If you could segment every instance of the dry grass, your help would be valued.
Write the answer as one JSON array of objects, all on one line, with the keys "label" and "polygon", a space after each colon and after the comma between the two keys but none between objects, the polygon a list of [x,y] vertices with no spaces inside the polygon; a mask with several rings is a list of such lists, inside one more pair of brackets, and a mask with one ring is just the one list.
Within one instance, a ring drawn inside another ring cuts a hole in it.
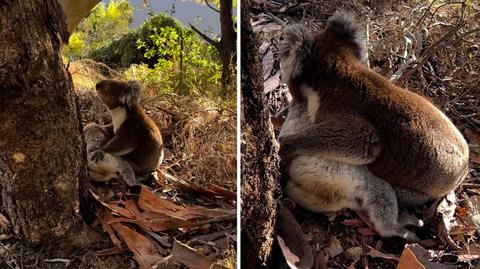
[{"label": "dry grass", "polygon": [[[235,109],[223,107],[224,101],[213,101],[201,96],[181,96],[174,94],[164,94],[154,85],[146,85],[142,101],[147,114],[157,123],[161,130],[165,145],[168,150],[163,168],[175,176],[184,180],[204,186],[214,184],[221,186],[233,191],[236,189],[236,114]],[[70,68],[75,87],[79,94],[81,116],[83,124],[93,121],[103,124],[111,121],[105,107],[96,97],[94,91],[94,84],[100,80],[108,78],[125,79],[122,73],[109,69],[102,64],[89,60],[83,60],[70,63]]]}]

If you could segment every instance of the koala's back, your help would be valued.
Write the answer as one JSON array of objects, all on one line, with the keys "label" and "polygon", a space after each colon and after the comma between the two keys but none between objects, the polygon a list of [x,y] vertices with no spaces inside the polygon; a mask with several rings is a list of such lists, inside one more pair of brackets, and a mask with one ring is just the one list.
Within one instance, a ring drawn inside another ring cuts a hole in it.
[{"label": "koala's back", "polygon": [[415,189],[438,197],[444,195],[456,187],[465,176],[468,169],[468,147],[462,135],[449,119],[438,109],[423,97],[407,90],[395,86],[379,75],[371,71],[366,76],[372,76],[373,86],[367,88],[365,95],[365,101],[359,105],[359,112],[365,118],[376,128],[380,137],[382,150],[375,162],[369,165],[369,169],[377,176],[392,184]]},{"label": "koala's back", "polygon": [[138,135],[138,147],[126,156],[133,161],[136,166],[135,169],[137,173],[150,172],[156,169],[163,159],[163,141],[160,132],[158,128],[151,118],[147,116],[139,106],[135,106],[133,114],[125,120],[132,122],[132,126],[134,126]]}]

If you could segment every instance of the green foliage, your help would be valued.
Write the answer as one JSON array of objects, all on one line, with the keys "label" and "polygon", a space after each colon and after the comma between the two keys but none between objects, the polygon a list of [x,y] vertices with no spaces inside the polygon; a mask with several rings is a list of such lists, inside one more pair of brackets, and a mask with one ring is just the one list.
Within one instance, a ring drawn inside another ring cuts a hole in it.
[{"label": "green foliage", "polygon": [[184,26],[178,21],[163,13],[151,17],[141,26],[133,30],[129,30],[129,24],[132,18],[132,8],[127,0],[111,0],[108,5],[100,3],[79,26],[71,36],[68,45],[64,51],[65,58],[72,60],[87,58],[103,62],[113,67],[120,68],[126,68],[125,75],[128,79],[137,79],[164,92],[184,94],[197,94],[214,97],[220,96],[221,88],[221,62],[217,50],[197,36],[191,29]]},{"label": "green foliage", "polygon": [[92,51],[108,43],[113,39],[119,38],[129,31],[129,25],[132,19],[132,5],[126,0],[110,0],[107,6],[103,2],[96,6],[92,12],[88,15],[86,19],[82,21],[70,38],[69,43],[64,52],[66,57],[73,59],[77,59],[86,56]]},{"label": "green foliage", "polygon": [[[163,82],[163,90],[167,92],[176,92],[185,94],[194,93],[210,94],[218,95],[220,87],[221,71],[221,66],[218,53],[215,48],[201,40],[197,36],[193,31],[184,27],[178,27],[166,26],[159,28],[154,22],[162,17],[154,17],[146,24],[149,28],[151,33],[148,37],[139,38],[136,43],[138,49],[143,49],[145,58],[149,59],[153,58],[158,59],[154,65],[154,67],[143,79],[148,82],[153,83],[160,78]],[[167,81],[171,83],[164,83]]]}]

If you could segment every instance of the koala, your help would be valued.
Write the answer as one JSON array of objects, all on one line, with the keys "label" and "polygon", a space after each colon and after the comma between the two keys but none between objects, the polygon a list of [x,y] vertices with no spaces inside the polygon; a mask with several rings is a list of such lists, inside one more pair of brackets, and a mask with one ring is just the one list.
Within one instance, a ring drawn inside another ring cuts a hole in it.
[{"label": "koala", "polygon": [[[443,196],[455,189],[467,175],[469,150],[464,138],[447,116],[422,96],[395,85],[387,79],[366,66],[366,48],[363,42],[362,31],[351,14],[344,12],[337,12],[328,21],[324,30],[313,35],[303,25],[293,25],[284,30],[283,40],[280,51],[280,58],[283,76],[294,99],[305,103],[309,125],[305,132],[299,130],[298,139],[288,141],[297,144],[292,153],[303,156],[305,152],[325,151],[325,142],[321,142],[324,127],[325,115],[344,114],[345,109],[353,113],[351,117],[368,123],[376,132],[376,136],[372,141],[370,134],[363,138],[373,143],[364,154],[367,156],[379,154],[372,159],[366,158],[364,164],[372,174],[392,185],[397,194],[398,203],[404,206],[414,206]],[[345,129],[351,131],[359,128],[356,122],[342,116],[336,121],[346,121]],[[341,163],[352,164],[348,159]],[[329,146],[328,151],[334,150]],[[305,143],[305,139],[312,140]]]},{"label": "koala", "polygon": [[378,145],[378,135],[372,125],[358,116],[352,111],[345,110],[338,114],[325,113],[315,127],[308,118],[306,102],[299,101],[294,99],[289,106],[289,113],[279,135],[281,164],[281,174],[289,178],[284,186],[285,194],[296,203],[312,212],[321,212],[336,211],[346,208],[366,212],[374,225],[375,230],[383,237],[399,236],[411,242],[418,241],[417,236],[402,226],[414,224],[407,216],[399,220],[399,210],[396,193],[391,184],[379,178],[369,171],[367,164],[373,162],[380,152]]},{"label": "koala", "polygon": [[83,128],[87,150],[89,178],[90,180],[98,182],[104,182],[114,178],[120,177],[130,186],[138,185],[134,172],[128,161],[110,154],[105,154],[102,160],[97,162],[92,160],[93,155],[97,149],[98,149],[108,141],[110,137],[108,127],[102,126],[95,123],[89,123]]},{"label": "koala", "polygon": [[159,129],[149,116],[147,116],[140,105],[140,94],[142,87],[137,81],[130,81],[126,82],[115,80],[102,80],[96,84],[96,89],[98,97],[105,103],[112,118],[112,123],[109,127],[113,132],[115,136],[99,149],[92,155],[92,161],[97,162],[102,161],[104,157],[107,153],[117,157],[121,157],[128,161],[136,174],[142,175],[146,175],[155,171],[163,161],[163,143],[161,134]]}]

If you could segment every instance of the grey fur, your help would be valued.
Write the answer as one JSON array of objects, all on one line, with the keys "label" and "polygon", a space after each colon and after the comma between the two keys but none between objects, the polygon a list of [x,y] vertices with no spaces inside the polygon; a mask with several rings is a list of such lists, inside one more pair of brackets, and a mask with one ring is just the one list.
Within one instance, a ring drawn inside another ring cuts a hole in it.
[{"label": "grey fur", "polygon": [[360,25],[356,20],[354,15],[352,13],[344,11],[337,11],[330,17],[326,24],[325,31],[334,33],[345,41],[355,46],[356,47],[355,52],[357,56],[362,62],[366,62],[367,54],[364,38],[364,31]]},{"label": "grey fur", "polygon": [[136,104],[140,103],[141,92],[143,88],[141,84],[138,81],[134,80],[130,80],[128,83],[128,87],[122,95],[120,96],[119,101],[121,104],[127,107],[131,107]]},{"label": "grey fur", "polygon": [[97,151],[109,138],[109,133],[106,126],[102,126],[95,123],[89,123],[83,128],[87,150],[87,161],[89,176],[90,180],[98,182],[105,182],[115,178],[121,178],[130,186],[141,185],[136,181],[134,170],[127,160],[108,153],[104,153],[102,160],[96,161],[93,160],[93,156]]},{"label": "grey fur", "polygon": [[287,26],[284,30],[283,35],[283,39],[280,45],[279,51],[280,55],[281,64],[283,71],[283,77],[287,82],[289,78],[293,78],[302,72],[303,65],[301,64],[310,54],[311,49],[313,41],[313,37],[308,30],[303,24],[294,24]]}]

